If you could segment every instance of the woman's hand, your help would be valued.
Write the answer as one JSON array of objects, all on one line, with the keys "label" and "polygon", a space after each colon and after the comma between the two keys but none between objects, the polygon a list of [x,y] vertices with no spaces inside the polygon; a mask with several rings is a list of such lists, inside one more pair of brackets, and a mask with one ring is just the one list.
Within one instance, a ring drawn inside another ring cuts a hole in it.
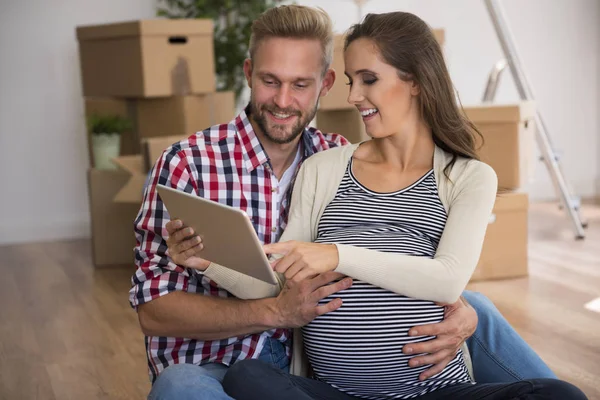
[{"label": "woman's hand", "polygon": [[168,253],[171,259],[177,264],[186,267],[196,269],[202,271],[206,270],[211,262],[197,256],[197,253],[203,249],[203,245],[200,236],[194,234],[193,229],[184,225],[180,219],[170,221],[165,225],[170,237],[166,240],[168,248]]},{"label": "woman's hand", "polygon": [[279,254],[284,256],[270,263],[274,270],[285,275],[286,279],[298,282],[306,278],[313,277],[321,273],[335,270],[339,262],[339,258],[337,248],[334,244],[326,244],[293,241],[289,241],[265,245],[264,250],[267,255],[272,254]]}]

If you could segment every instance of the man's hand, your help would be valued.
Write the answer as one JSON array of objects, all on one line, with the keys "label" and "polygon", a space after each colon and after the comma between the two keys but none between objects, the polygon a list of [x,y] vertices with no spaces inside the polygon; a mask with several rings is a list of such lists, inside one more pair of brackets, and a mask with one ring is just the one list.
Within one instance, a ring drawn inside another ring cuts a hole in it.
[{"label": "man's hand", "polygon": [[274,306],[274,314],[278,316],[276,326],[288,328],[301,327],[309,323],[317,317],[337,309],[342,305],[342,300],[338,298],[331,300],[327,304],[319,305],[319,301],[335,293],[348,288],[352,285],[352,278],[346,277],[338,282],[330,283],[336,280],[343,277],[343,275],[335,272],[328,272],[298,282],[292,281],[287,281],[284,287],[276,299]]},{"label": "man's hand", "polygon": [[426,342],[408,344],[403,347],[403,353],[408,354],[417,354],[426,353],[428,354],[415,357],[409,361],[409,367],[416,367],[424,365],[433,364],[433,366],[420,374],[419,379],[424,380],[442,371],[445,367],[455,356],[463,342],[474,333],[478,322],[476,311],[461,297],[456,303],[445,306],[445,310],[444,321],[436,324],[430,324],[413,327],[409,331],[409,336],[438,336],[434,339]]},{"label": "man's hand", "polygon": [[332,244],[325,244],[294,241],[283,242],[265,245],[263,248],[266,254],[280,254],[284,256],[271,263],[274,270],[285,275],[287,280],[298,282],[325,272],[332,271],[338,266],[339,258],[337,247]]},{"label": "man's hand", "polygon": [[200,236],[194,234],[193,229],[184,225],[180,219],[170,221],[165,225],[170,237],[166,240],[168,247],[168,253],[171,259],[177,264],[182,266],[199,270],[205,270],[211,262],[197,256],[197,253],[203,249],[203,245]]}]

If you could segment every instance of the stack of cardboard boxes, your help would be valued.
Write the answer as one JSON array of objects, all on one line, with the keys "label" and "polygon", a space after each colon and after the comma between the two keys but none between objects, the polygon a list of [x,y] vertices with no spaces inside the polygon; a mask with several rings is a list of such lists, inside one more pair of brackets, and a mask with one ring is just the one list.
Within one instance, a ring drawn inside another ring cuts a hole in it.
[{"label": "stack of cardboard boxes", "polygon": [[497,174],[499,191],[488,227],[480,260],[471,280],[476,281],[495,279],[522,277],[528,275],[528,195],[524,190],[532,174],[534,157],[535,109],[533,102],[523,102],[515,104],[481,105],[464,108],[466,115],[476,126],[483,136],[483,143],[479,143],[479,155],[482,161],[491,166]]},{"label": "stack of cardboard boxes", "polygon": [[111,24],[77,27],[82,82],[86,117],[93,114],[125,116],[133,122],[134,130],[121,136],[121,156],[114,160],[119,170],[95,170],[90,140],[90,167],[88,175],[92,233],[93,260],[96,266],[132,264],[134,259],[133,248],[135,244],[133,222],[141,204],[143,188],[148,171],[165,148],[175,142],[212,125],[233,119],[235,112],[235,97],[233,92],[216,92],[216,83],[213,40],[213,24],[211,20],[193,19],[170,20],[156,19]]},{"label": "stack of cardboard boxes", "polygon": [[[465,107],[466,114],[482,133],[484,142],[479,144],[479,154],[482,160],[494,168],[498,176],[500,191],[490,220],[480,261],[472,278],[473,281],[491,279],[517,277],[527,275],[527,243],[528,195],[522,191],[531,173],[534,130],[533,126],[535,111],[533,103],[525,102],[516,104],[500,105],[480,105],[473,107]],[[347,102],[349,87],[345,85],[343,51],[343,37],[339,36],[335,39],[333,67],[338,75],[334,85],[326,97],[322,97],[316,117],[316,126],[323,131],[340,133],[353,143],[368,139],[361,116],[356,107]],[[436,29],[432,31],[442,47],[445,40],[444,30]]]}]

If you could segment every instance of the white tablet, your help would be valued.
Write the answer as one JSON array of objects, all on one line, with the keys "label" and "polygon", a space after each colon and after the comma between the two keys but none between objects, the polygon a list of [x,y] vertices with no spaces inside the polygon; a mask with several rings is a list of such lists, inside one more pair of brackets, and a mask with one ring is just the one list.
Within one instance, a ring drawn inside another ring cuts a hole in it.
[{"label": "white tablet", "polygon": [[194,195],[162,185],[157,185],[157,191],[167,210],[171,219],[180,219],[187,226],[193,228],[194,232],[201,237],[204,247],[198,255],[203,258],[215,263],[271,284],[278,284],[278,281],[249,218],[244,211]]}]

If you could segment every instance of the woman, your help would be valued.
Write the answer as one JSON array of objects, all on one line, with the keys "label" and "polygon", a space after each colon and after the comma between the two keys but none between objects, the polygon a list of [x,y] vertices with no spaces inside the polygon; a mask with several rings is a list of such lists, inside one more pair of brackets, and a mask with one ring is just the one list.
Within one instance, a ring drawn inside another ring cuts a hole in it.
[{"label": "woman", "polygon": [[493,169],[477,160],[475,148],[475,128],[460,112],[440,48],[427,25],[413,14],[397,12],[377,15],[369,14],[363,22],[352,27],[345,42],[345,65],[350,87],[349,101],[359,109],[371,140],[316,154],[305,162],[296,179],[287,227],[279,243],[265,246],[267,254],[283,255],[272,264],[285,279],[298,280],[331,270],[355,278],[352,287],[336,294],[343,302],[340,309],[318,317],[301,330],[306,353],[316,379],[294,376],[258,360],[240,361],[230,368],[223,384],[226,391],[236,399],[309,398],[348,399],[352,398],[487,399],[586,398],[579,390],[566,383],[555,380],[535,380],[504,384],[473,384],[461,351],[440,373],[424,382],[418,376],[427,366],[408,368],[409,358],[401,349],[412,343],[432,339],[426,336],[408,337],[408,330],[414,326],[442,321],[444,313],[443,303],[454,303],[463,291],[477,263],[496,194],[497,180]]}]

